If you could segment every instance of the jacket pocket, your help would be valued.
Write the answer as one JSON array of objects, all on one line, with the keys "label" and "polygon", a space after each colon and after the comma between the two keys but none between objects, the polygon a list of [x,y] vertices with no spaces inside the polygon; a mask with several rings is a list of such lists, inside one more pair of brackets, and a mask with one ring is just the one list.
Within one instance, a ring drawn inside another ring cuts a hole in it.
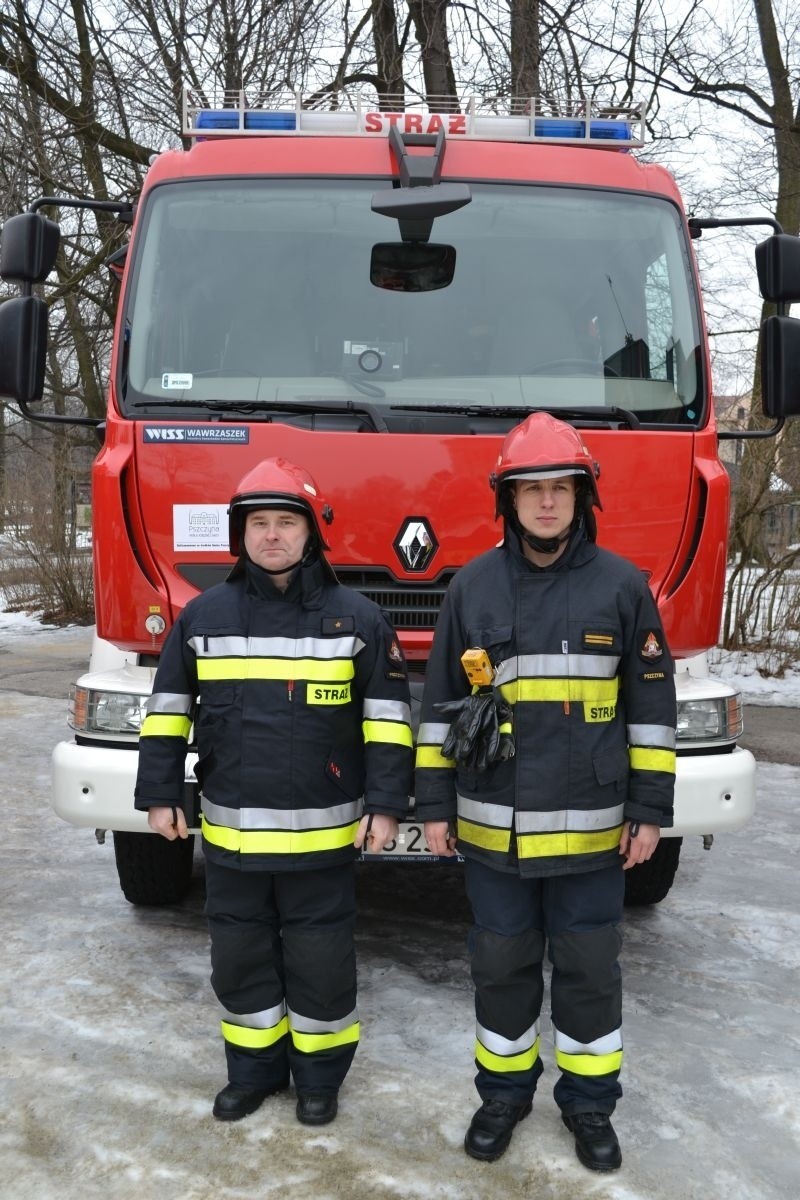
[{"label": "jacket pocket", "polygon": [[508,652],[513,637],[513,628],[510,624],[502,626],[489,626],[473,627],[468,630],[468,648],[481,648],[486,650],[493,665],[495,665],[505,657]]},{"label": "jacket pocket", "polygon": [[622,790],[627,784],[629,769],[629,760],[627,748],[604,751],[593,756],[593,766],[596,782],[601,786],[616,785],[617,790]]},{"label": "jacket pocket", "polygon": [[325,775],[347,798],[355,800],[363,794],[364,786],[364,775],[363,770],[357,769],[348,757],[332,750],[328,757],[325,768]]}]

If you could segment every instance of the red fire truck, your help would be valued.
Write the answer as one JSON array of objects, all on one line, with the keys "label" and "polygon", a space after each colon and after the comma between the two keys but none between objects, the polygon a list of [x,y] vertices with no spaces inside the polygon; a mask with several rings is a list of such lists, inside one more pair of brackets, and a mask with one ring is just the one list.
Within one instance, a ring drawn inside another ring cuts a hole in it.
[{"label": "red fire truck", "polygon": [[[75,736],[54,751],[54,807],[66,821],[113,835],[123,893],[134,903],[172,902],[190,881],[192,846],[152,836],[132,804],[138,733],[163,640],[187,600],[228,573],[226,505],[239,478],[266,456],[281,455],[308,468],[334,506],[330,557],[341,580],[365,592],[386,609],[400,634],[419,693],[439,603],[458,567],[499,539],[488,479],[502,437],[531,411],[543,409],[577,425],[601,467],[600,541],[636,562],[648,578],[678,663],[679,726],[676,824],[653,861],[628,873],[631,901],[658,901],[671,886],[682,837],[741,828],[754,810],[755,764],[739,746],[741,697],[705,670],[705,652],[717,642],[725,578],[730,481],[718,458],[708,347],[692,241],[706,227],[759,221],[687,220],[674,179],[664,168],[637,162],[644,114],[586,105],[565,117],[543,114],[533,102],[504,113],[483,111],[475,102],[404,112],[390,102],[353,101],[327,111],[304,107],[301,98],[264,102],[238,93],[209,109],[186,94],[182,132],[187,148],[158,155],[135,205],[101,203],[132,224],[114,337],[103,445],[94,465],[92,498],[97,636],[89,670],[75,684],[69,718]],[[53,266],[60,230],[40,210],[77,202],[45,197],[5,224],[0,252],[2,278],[22,283],[21,294],[0,305],[0,389],[33,418],[43,390],[47,309],[37,290]],[[775,432],[800,409],[800,323],[785,314],[800,294],[799,240],[773,229],[756,253],[762,295],[779,305],[763,332],[764,407]],[[391,855],[431,862],[412,812]],[[187,757],[187,795],[194,794],[192,753]]]}]

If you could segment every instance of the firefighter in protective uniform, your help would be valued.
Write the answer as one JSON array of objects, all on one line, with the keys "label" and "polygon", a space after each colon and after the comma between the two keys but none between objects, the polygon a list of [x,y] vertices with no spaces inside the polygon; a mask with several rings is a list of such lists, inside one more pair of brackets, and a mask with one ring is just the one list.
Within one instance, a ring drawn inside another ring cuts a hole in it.
[{"label": "firefighter in protective uniform", "polygon": [[192,725],[197,745],[213,987],[220,1004],[229,1083],[215,1098],[213,1113],[219,1120],[240,1120],[294,1078],[298,1119],[308,1125],[324,1125],[336,1117],[338,1092],[353,1058],[360,1033],[356,1005],[354,862],[362,846],[377,853],[397,834],[397,820],[406,813],[413,764],[408,683],[404,658],[394,631],[374,602],[339,584],[326,558],[321,522],[334,517],[308,472],[280,458],[264,460],[242,480],[229,506],[230,549],[238,561],[227,580],[194,598],[183,611],[165,643],[142,729],[135,806],[147,810],[150,827],[169,839],[188,836],[184,799],[185,754]]},{"label": "firefighter in protective uniform", "polygon": [[[427,675],[417,750],[416,810],[434,854],[462,853],[475,924],[470,937],[471,964],[476,993],[476,1086],[482,1101],[464,1139],[467,1154],[491,1162],[505,1152],[517,1123],[529,1113],[540,1073],[539,1024],[543,993],[542,964],[546,942],[552,966],[551,1005],[558,1079],[553,1092],[582,1164],[596,1170],[613,1170],[622,1163],[619,1144],[609,1118],[621,1093],[621,983],[618,959],[626,868],[651,858],[663,827],[671,826],[675,770],[676,705],[673,667],[652,595],[641,572],[630,562],[596,546],[597,467],[575,428],[544,413],[534,413],[506,437],[491,480],[504,526],[503,542],[461,569],[449,587],[436,629]],[[510,716],[513,756],[495,737],[491,761],[467,745],[452,759],[449,717],[471,690],[459,659],[467,649],[485,649],[491,662],[494,699]]]}]

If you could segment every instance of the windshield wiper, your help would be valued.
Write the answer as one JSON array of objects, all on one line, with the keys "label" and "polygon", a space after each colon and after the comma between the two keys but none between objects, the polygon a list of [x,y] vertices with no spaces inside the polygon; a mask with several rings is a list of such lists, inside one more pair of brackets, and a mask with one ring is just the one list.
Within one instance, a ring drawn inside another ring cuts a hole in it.
[{"label": "windshield wiper", "polygon": [[427,404],[415,405],[390,405],[392,410],[440,413],[484,417],[512,417],[517,416],[521,419],[533,412],[546,412],[559,419],[569,420],[574,418],[579,424],[607,423],[611,421],[618,421],[633,429],[640,429],[640,422],[637,416],[629,410],[617,406],[609,407],[594,406],[574,407],[527,405],[506,406],[445,404],[441,405]]},{"label": "windshield wiper", "polygon": [[322,397],[305,399],[259,401],[255,400],[177,399],[156,398],[133,402],[133,408],[158,407],[175,407],[204,408],[217,412],[233,412],[245,414],[269,413],[268,420],[273,421],[273,412],[294,412],[303,413],[326,412],[365,415],[376,432],[388,432],[388,427],[383,417],[375,406],[366,402]]}]

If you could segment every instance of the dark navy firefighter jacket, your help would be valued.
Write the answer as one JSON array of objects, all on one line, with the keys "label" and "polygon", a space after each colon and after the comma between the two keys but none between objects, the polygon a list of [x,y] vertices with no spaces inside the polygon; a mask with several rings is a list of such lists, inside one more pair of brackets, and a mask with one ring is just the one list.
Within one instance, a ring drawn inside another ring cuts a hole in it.
[{"label": "dark navy firefighter jacket", "polygon": [[[623,819],[667,827],[672,824],[675,759],[676,704],[673,667],[653,597],[642,574],[632,563],[589,542],[580,530],[554,565],[541,570],[524,558],[517,536],[508,529],[504,544],[483,554],[459,571],[448,590],[437,626],[427,673],[417,751],[416,815],[419,819],[457,821],[458,851],[498,869],[535,877],[584,872],[617,862]],[[496,668],[494,685],[512,707],[515,756],[479,772],[459,770],[440,753],[449,727],[435,704],[469,695],[470,687],[459,659],[466,648],[485,648]]]},{"label": "dark navy firefighter jacket", "polygon": [[404,657],[393,629],[373,601],[328,579],[319,561],[299,569],[283,594],[250,562],[235,577],[197,596],[186,607],[165,642],[141,734],[135,807],[183,805],[186,749],[193,724],[198,754],[196,774],[201,787],[203,849],[210,860],[232,867],[270,871],[313,868],[349,861],[358,855],[352,844],[362,812],[404,817],[411,788],[412,748],[408,683]]}]

